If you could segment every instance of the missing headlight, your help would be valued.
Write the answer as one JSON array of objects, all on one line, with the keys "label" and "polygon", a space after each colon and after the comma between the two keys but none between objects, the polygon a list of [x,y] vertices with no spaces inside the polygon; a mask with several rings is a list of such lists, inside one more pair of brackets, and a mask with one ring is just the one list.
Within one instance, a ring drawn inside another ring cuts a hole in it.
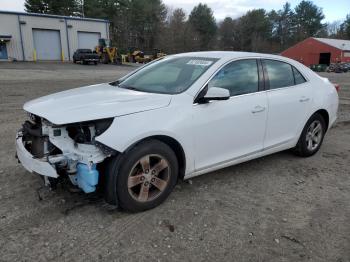
[{"label": "missing headlight", "polygon": [[95,132],[96,136],[98,136],[105,132],[111,125],[114,119],[115,118],[107,118],[109,119],[104,119],[98,120],[94,122],[95,124]]},{"label": "missing headlight", "polygon": [[66,128],[70,137],[76,142],[74,143],[91,143],[94,139],[95,136],[99,136],[109,128],[113,121],[113,118],[109,118],[107,119],[103,119],[94,121],[90,121],[72,124],[68,125]]}]

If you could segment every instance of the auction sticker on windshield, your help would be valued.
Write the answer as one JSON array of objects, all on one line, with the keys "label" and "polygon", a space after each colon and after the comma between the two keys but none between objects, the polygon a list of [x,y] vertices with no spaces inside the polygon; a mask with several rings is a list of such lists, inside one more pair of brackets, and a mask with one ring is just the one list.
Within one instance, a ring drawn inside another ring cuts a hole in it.
[{"label": "auction sticker on windshield", "polygon": [[202,60],[189,60],[191,61],[187,62],[188,65],[192,65],[205,66],[210,66],[213,62],[214,61]]}]

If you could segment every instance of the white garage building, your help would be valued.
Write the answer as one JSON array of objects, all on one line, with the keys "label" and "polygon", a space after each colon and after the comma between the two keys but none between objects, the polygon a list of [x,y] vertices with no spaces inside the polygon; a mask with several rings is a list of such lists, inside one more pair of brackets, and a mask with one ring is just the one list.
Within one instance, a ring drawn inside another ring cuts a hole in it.
[{"label": "white garage building", "polygon": [[45,60],[68,61],[72,60],[73,53],[79,48],[88,48],[93,49],[97,44],[99,38],[109,38],[109,21],[100,19],[84,18],[62,16],[41,14],[16,12],[0,11],[0,60],[11,60],[26,61]]}]

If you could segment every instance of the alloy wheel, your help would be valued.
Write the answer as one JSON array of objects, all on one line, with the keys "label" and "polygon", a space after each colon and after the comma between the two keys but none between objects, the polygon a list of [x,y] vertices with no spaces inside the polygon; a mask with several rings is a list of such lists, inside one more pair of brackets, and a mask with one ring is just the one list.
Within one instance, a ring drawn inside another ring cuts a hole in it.
[{"label": "alloy wheel", "polygon": [[306,136],[307,149],[310,151],[314,151],[320,144],[322,140],[323,132],[323,130],[321,122],[318,120],[314,120],[310,125],[307,131]]},{"label": "alloy wheel", "polygon": [[135,163],[130,172],[128,178],[128,192],[136,201],[141,202],[146,202],[151,201],[159,197],[169,184],[171,172],[169,163],[165,158],[160,155],[154,154],[150,154],[144,156]]}]

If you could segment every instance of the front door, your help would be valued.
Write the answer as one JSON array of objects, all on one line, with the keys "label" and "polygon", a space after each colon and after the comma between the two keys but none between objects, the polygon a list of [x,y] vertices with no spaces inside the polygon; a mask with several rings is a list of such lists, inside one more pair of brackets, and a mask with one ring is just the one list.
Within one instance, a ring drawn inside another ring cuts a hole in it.
[{"label": "front door", "polygon": [[266,124],[267,112],[267,97],[265,91],[259,91],[259,72],[256,59],[246,59],[232,62],[221,69],[208,83],[208,88],[215,87],[221,87],[229,90],[231,96],[229,100],[219,101],[214,101],[204,104],[193,104],[193,111],[194,142],[195,146],[195,167],[196,171],[200,171],[209,168],[258,152],[262,150]]},{"label": "front door", "polygon": [[2,44],[0,41],[0,59],[8,59],[8,57],[6,43],[2,42]]}]

